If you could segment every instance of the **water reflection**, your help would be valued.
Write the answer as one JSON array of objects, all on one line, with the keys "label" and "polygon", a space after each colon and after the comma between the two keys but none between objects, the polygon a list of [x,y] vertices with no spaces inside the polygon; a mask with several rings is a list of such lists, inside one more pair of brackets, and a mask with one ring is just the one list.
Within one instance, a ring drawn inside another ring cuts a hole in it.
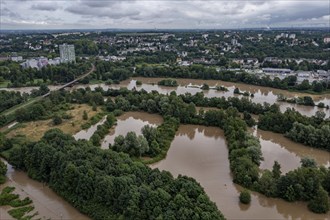
[{"label": "water reflection", "polygon": [[117,118],[117,124],[114,128],[110,129],[110,130],[109,134],[105,137],[101,144],[102,149],[107,149],[109,145],[114,143],[115,136],[116,137],[120,135],[124,135],[125,136],[130,131],[134,132],[138,135],[142,134],[141,133],[141,130],[145,125],[156,126],[160,125],[163,121],[163,118],[159,115],[155,114],[151,114],[143,112],[127,112],[122,115],[118,117]]},{"label": "water reflection", "polygon": [[[326,113],[326,117],[330,117],[330,111],[323,108],[299,105],[283,102],[277,102],[277,96],[281,94],[290,98],[308,95],[312,97],[315,101],[317,103],[321,101],[330,107],[330,94],[318,95],[312,95],[301,93],[296,93],[278,89],[237,83],[226,82],[218,80],[208,80],[186,79],[176,79],[179,85],[178,87],[157,86],[157,82],[165,78],[152,78],[134,77],[134,78],[123,81],[118,85],[105,85],[105,83],[89,85],[76,85],[69,89],[71,90],[79,88],[84,88],[88,86],[93,90],[97,87],[101,87],[105,90],[110,88],[117,89],[121,87],[126,87],[130,90],[134,88],[139,90],[143,89],[149,92],[156,90],[160,93],[167,94],[175,90],[178,95],[188,93],[195,94],[202,91],[199,87],[206,82],[210,87],[221,86],[227,87],[229,91],[205,90],[203,92],[206,97],[231,97],[236,96],[240,97],[242,96],[233,94],[234,89],[237,87],[243,92],[247,92],[255,94],[253,98],[247,97],[254,102],[262,104],[266,102],[271,104],[275,103],[279,104],[282,112],[283,112],[289,107],[293,107],[302,114],[309,116],[313,116],[318,111],[323,111]],[[25,92],[30,93],[33,87],[26,87],[22,88],[3,88],[9,90]],[[137,80],[141,81],[143,84],[139,86],[135,86]],[[58,86],[49,86],[50,90],[55,90]],[[192,87],[192,85],[197,85],[198,87]]]},{"label": "water reflection", "polygon": [[306,146],[302,144],[294,142],[280,134],[262,130],[258,129],[253,131],[255,136],[259,137],[259,139],[262,147],[262,151],[264,159],[261,164],[259,168],[266,169],[272,169],[274,161],[278,161],[281,165],[282,172],[285,173],[291,170],[297,169],[300,165],[300,160],[305,157],[309,157],[314,159],[319,165],[323,165],[329,168],[330,164],[330,152]]},{"label": "water reflection", "polygon": [[102,118],[99,122],[94,125],[93,124],[90,128],[83,130],[80,131],[74,135],[72,136],[77,140],[81,139],[84,140],[89,140],[94,133],[97,129],[98,124],[99,125],[102,125],[106,120],[106,116]]},{"label": "water reflection", "polygon": [[253,192],[251,196],[251,204],[247,206],[239,203],[239,194],[241,187],[233,183],[230,171],[228,157],[228,151],[223,132],[219,128],[190,125],[181,125],[174,140],[173,141],[165,159],[149,167],[153,168],[157,168],[171,172],[174,177],[181,174],[195,178],[202,186],[212,201],[214,201],[227,219],[329,219],[328,215],[318,215],[308,211],[305,203],[289,203],[279,199],[268,198],[258,193]]}]

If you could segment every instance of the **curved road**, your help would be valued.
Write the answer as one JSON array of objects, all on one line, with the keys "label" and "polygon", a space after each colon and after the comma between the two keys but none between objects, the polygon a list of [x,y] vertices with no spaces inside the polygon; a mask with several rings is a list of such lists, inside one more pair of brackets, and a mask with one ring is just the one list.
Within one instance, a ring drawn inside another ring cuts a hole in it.
[{"label": "curved road", "polygon": [[95,71],[95,69],[96,69],[94,64],[92,64],[92,68],[86,73],[80,76],[74,80],[59,87],[41,96],[35,98],[31,100],[26,103],[22,104],[23,105],[14,106],[10,109],[7,109],[9,110],[2,113],[3,115],[7,115],[23,107],[25,107],[35,102],[40,100],[45,97],[49,96],[51,92],[60,90],[71,85],[84,78],[91,74],[91,73]]}]

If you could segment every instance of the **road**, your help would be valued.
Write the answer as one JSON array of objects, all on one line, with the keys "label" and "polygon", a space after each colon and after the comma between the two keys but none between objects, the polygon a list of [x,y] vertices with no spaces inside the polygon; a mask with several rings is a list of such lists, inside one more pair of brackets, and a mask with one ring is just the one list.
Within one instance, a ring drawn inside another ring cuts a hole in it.
[{"label": "road", "polygon": [[43,95],[38,97],[34,98],[27,102],[19,105],[14,106],[1,114],[6,115],[8,115],[14,112],[19,109],[27,106],[37,101],[39,101],[43,98],[49,96],[51,92],[60,90],[65,88],[75,83],[91,74],[91,73],[95,71],[95,69],[96,69],[94,64],[92,64],[92,68],[86,73],[80,76],[74,80],[59,87],[54,90]]}]

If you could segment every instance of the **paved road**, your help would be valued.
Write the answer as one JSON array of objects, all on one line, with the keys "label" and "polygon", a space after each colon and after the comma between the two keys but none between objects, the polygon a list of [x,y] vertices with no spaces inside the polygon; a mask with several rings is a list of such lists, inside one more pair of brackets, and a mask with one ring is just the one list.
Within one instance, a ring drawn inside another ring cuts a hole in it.
[{"label": "paved road", "polygon": [[[9,110],[2,113],[2,114],[7,115],[23,107],[25,107],[37,101],[41,100],[41,99],[50,95],[50,92],[47,93],[41,96],[35,98],[26,103],[16,106],[13,107]],[[86,77],[91,74],[91,73],[95,71],[95,66],[93,63],[92,66],[91,70],[84,74],[80,76],[74,80],[59,87],[52,91],[57,91],[69,86]]]}]

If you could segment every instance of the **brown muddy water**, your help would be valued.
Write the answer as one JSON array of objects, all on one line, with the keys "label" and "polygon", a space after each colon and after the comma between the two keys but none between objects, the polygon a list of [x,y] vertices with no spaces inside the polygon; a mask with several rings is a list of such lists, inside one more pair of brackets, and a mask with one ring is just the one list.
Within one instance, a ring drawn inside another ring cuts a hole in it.
[{"label": "brown muddy water", "polygon": [[244,205],[239,203],[239,194],[242,188],[232,182],[232,178],[230,171],[228,157],[228,151],[223,132],[220,128],[190,125],[181,125],[171,146],[165,159],[157,163],[149,166],[152,168],[157,168],[161,170],[166,170],[170,172],[176,177],[180,174],[189,176],[195,178],[202,186],[212,201],[214,201],[219,209],[224,214],[227,219],[293,219],[309,220],[310,219],[330,219],[328,215],[324,215],[315,214],[309,211],[306,204],[301,202],[291,203],[278,199],[268,198],[258,193],[253,192],[251,196],[251,205]]},{"label": "brown muddy water", "polygon": [[261,129],[254,129],[254,135],[258,137],[260,141],[262,153],[264,158],[260,166],[261,169],[272,169],[274,161],[278,161],[281,165],[282,174],[297,168],[300,166],[300,160],[305,157],[308,157],[314,159],[318,165],[322,165],[326,167],[330,167],[330,152],[306,146],[292,141],[284,136],[284,135],[272,132],[260,130]]},{"label": "brown muddy water", "polygon": [[127,112],[122,115],[118,117],[117,118],[117,126],[116,124],[114,128],[111,128],[109,133],[103,140],[101,144],[101,148],[103,149],[107,149],[109,145],[109,144],[113,144],[114,142],[115,137],[121,135],[125,136],[127,133],[131,131],[136,133],[137,135],[141,135],[141,129],[146,125],[154,126],[154,127],[159,125],[163,122],[163,118],[159,115],[155,114],[151,114],[143,112]]},{"label": "brown muddy water", "polygon": [[102,118],[99,122],[94,125],[93,124],[90,128],[83,130],[80,131],[74,135],[72,136],[77,140],[81,139],[84,140],[89,140],[94,133],[97,129],[98,124],[99,125],[102,125],[106,120],[106,116]]},{"label": "brown muddy water", "polygon": [[[33,180],[27,176],[27,174],[21,171],[15,170],[10,164],[6,163],[8,170],[6,175],[7,177],[7,182],[0,186],[0,190],[6,186],[12,186],[16,188],[14,193],[20,195],[20,199],[24,199],[25,197],[29,197],[33,201],[32,205],[36,208],[28,214],[31,214],[38,212],[38,214],[34,219],[56,219],[79,220],[86,220],[91,219],[87,216],[82,214],[54,192],[48,187],[37,181]],[[2,220],[13,219],[7,212],[10,208],[7,206],[3,207],[0,207],[0,219]]]},{"label": "brown muddy water", "polygon": [[[174,87],[158,86],[157,83],[164,78],[155,78],[133,77],[133,78],[123,81],[118,85],[105,85],[105,83],[88,85],[76,85],[68,89],[73,90],[79,88],[84,88],[89,86],[92,90],[97,87],[101,87],[105,90],[110,88],[117,89],[121,87],[126,87],[130,89],[136,88],[138,90],[143,89],[149,92],[155,90],[162,94],[166,94],[174,91],[178,94],[183,94],[188,93],[195,94],[202,91],[206,97],[231,97],[235,96],[242,97],[244,96],[233,94],[235,87],[239,88],[243,92],[253,93],[255,97],[247,97],[255,103],[262,103],[266,102],[271,104],[278,103],[282,112],[284,112],[289,107],[293,107],[303,115],[312,116],[318,111],[322,111],[326,113],[326,117],[330,117],[330,110],[316,107],[300,105],[277,101],[277,96],[281,94],[286,97],[290,98],[308,95],[312,97],[316,104],[322,102],[330,106],[330,94],[318,95],[313,95],[304,93],[290,92],[289,91],[265,87],[236,83],[226,82],[218,80],[208,80],[186,79],[176,79],[179,85],[178,87]],[[217,91],[213,89],[205,91],[198,88],[206,82],[210,87],[221,86],[225,87],[230,91]],[[37,89],[37,87],[24,87],[22,88],[2,88],[6,90],[30,93],[32,89]],[[136,86],[136,81],[138,80],[144,83],[140,86]],[[49,86],[51,91],[59,87],[57,86]]]},{"label": "brown muddy water", "polygon": [[[118,85],[107,85],[103,84],[85,85],[77,85],[71,89],[75,89],[89,86],[92,90],[97,87],[101,87],[105,90],[110,88],[117,89],[121,87],[126,87],[130,90],[134,88],[138,90],[144,89],[148,92],[155,90],[163,94],[167,94],[173,91],[175,91],[178,95],[188,93],[195,94],[202,91],[206,97],[234,97],[232,96],[240,97],[244,96],[232,93],[237,86],[242,92],[246,91],[254,94],[254,97],[247,97],[253,102],[262,104],[265,102],[272,104],[277,103],[280,107],[281,111],[284,112],[289,107],[294,108],[303,115],[312,116],[318,111],[322,111],[326,113],[326,117],[330,117],[330,110],[316,107],[293,104],[285,102],[277,102],[277,96],[281,94],[289,98],[303,96],[307,95],[312,97],[315,101],[316,104],[322,101],[326,105],[330,105],[330,94],[320,95],[312,95],[308,94],[291,92],[284,90],[270,88],[237,83],[233,83],[216,80],[205,80],[183,79],[176,79],[179,85],[178,87],[157,86],[157,82],[165,78],[152,78],[134,77],[134,78],[123,81]],[[199,88],[203,83],[207,83],[211,88],[217,86],[225,86],[229,91],[219,91],[212,89],[204,91]],[[139,86],[135,85],[137,80],[141,81],[143,84]]]}]

